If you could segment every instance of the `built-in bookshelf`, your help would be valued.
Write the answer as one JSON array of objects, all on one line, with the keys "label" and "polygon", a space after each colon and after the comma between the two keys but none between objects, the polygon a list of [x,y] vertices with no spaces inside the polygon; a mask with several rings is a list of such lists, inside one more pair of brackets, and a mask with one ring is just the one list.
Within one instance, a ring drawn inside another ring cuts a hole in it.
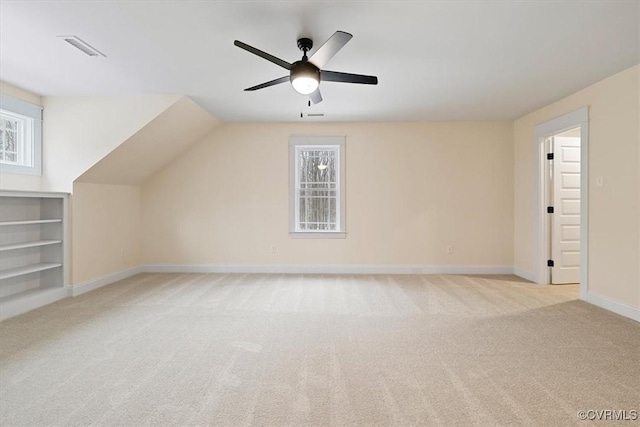
[{"label": "built-in bookshelf", "polygon": [[67,237],[68,193],[0,191],[0,321],[52,302],[67,296],[68,276]]}]

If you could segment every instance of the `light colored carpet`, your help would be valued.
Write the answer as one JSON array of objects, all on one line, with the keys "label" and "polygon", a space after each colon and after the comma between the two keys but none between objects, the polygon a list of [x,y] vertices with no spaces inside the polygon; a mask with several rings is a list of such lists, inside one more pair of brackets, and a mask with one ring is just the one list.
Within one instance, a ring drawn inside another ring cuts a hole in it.
[{"label": "light colored carpet", "polygon": [[72,299],[67,299],[0,324],[0,425],[5,426],[133,426],[214,425],[218,426],[481,425],[578,425],[578,410],[640,410],[640,324],[577,300],[578,286],[538,286],[511,276],[342,275],[142,274]]}]

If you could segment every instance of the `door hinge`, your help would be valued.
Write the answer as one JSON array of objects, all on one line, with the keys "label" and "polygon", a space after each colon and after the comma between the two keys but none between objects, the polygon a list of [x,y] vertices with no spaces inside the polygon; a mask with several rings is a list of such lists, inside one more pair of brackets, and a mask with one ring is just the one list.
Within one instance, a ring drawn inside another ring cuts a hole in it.
[{"label": "door hinge", "polygon": [[553,160],[554,158],[554,153],[547,153],[547,160]]},{"label": "door hinge", "polygon": [[551,213],[550,214],[554,213],[554,207],[552,206],[548,206],[547,209],[547,213]]},{"label": "door hinge", "polygon": [[552,260],[548,260],[547,262],[547,266],[550,267],[554,267],[554,261]]}]

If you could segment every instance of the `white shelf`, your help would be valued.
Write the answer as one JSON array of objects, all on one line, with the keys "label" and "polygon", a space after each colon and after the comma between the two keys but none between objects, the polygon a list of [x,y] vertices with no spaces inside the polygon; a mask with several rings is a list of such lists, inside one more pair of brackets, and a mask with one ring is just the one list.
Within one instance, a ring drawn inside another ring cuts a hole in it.
[{"label": "white shelf", "polygon": [[13,191],[0,191],[0,256],[2,260],[0,271],[0,321],[67,296],[69,272],[68,257],[68,194],[60,193]]},{"label": "white shelf", "polygon": [[4,221],[0,222],[0,226],[26,225],[35,224],[58,223],[62,222],[62,219],[42,219],[40,220],[30,220],[8,221]]},{"label": "white shelf", "polygon": [[31,248],[44,246],[58,244],[63,242],[60,240],[42,240],[40,241],[28,242],[12,244],[0,246],[0,252],[27,248]]},{"label": "white shelf", "polygon": [[47,270],[60,267],[63,265],[60,263],[41,263],[39,264],[35,264],[24,267],[14,268],[0,271],[0,279],[5,279],[24,275],[28,274]]}]

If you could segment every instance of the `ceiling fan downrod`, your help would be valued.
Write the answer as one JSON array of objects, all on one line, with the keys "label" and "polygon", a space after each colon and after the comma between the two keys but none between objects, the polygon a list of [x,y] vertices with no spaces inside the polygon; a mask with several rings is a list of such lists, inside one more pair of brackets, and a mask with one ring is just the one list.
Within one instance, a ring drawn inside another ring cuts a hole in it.
[{"label": "ceiling fan downrod", "polygon": [[310,51],[313,46],[313,42],[311,39],[307,38],[301,38],[297,40],[297,45],[300,50],[303,51],[303,56],[302,60],[306,61],[308,60],[307,56],[307,52]]}]

